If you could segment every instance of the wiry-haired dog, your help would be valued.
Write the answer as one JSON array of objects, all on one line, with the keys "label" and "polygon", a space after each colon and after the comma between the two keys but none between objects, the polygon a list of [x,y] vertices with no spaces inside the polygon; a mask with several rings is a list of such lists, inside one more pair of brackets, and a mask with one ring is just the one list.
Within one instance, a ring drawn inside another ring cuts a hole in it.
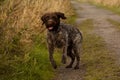
[{"label": "wiry-haired dog", "polygon": [[56,68],[57,68],[56,61],[55,63],[53,56],[55,46],[56,47],[61,48],[63,49],[62,62],[63,63],[65,64],[66,62],[66,56],[68,56],[72,59],[71,60],[70,64],[65,67],[68,68],[72,68],[72,66],[74,62],[74,61],[76,57],[77,62],[74,68],[75,69],[79,69],[80,56],[78,55],[80,55],[80,51],[81,47],[82,37],[81,33],[77,28],[67,24],[60,23],[60,18],[62,19],[66,19],[66,16],[65,18],[64,13],[58,12],[53,12],[51,13],[47,13],[42,16],[41,19],[45,25],[48,30],[47,37],[47,41],[49,53],[49,58],[53,67]]}]

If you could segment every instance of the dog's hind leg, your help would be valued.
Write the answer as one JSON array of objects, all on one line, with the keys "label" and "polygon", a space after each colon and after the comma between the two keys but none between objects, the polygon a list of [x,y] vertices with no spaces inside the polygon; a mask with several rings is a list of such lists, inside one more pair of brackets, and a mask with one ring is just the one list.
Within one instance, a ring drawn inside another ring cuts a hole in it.
[{"label": "dog's hind leg", "polygon": [[70,64],[65,67],[67,68],[72,68],[73,62],[74,64],[75,56],[72,51],[72,47],[68,47],[67,51],[67,55],[71,58],[71,60]]},{"label": "dog's hind leg", "polygon": [[70,64],[65,67],[67,68],[72,68],[73,62],[74,64],[75,56],[71,51],[68,55],[71,59],[71,60]]},{"label": "dog's hind leg", "polygon": [[81,46],[81,43],[78,44],[73,48],[75,57],[76,57],[76,60],[77,62],[74,68],[75,69],[79,69],[80,59]]}]

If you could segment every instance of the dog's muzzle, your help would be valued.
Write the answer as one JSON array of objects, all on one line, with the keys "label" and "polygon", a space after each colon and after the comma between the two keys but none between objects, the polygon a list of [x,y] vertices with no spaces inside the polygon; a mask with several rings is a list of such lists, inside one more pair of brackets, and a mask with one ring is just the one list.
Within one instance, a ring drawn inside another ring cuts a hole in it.
[{"label": "dog's muzzle", "polygon": [[47,28],[48,30],[52,30],[54,27],[56,23],[56,22],[51,19],[49,21],[48,19]]}]

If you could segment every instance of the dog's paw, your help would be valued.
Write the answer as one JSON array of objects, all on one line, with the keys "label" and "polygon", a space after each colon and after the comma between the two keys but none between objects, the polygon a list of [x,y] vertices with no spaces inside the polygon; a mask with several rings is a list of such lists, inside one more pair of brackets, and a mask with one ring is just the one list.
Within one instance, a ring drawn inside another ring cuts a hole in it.
[{"label": "dog's paw", "polygon": [[78,67],[80,66],[75,66],[74,68],[75,70],[80,68]]},{"label": "dog's paw", "polygon": [[72,65],[68,65],[68,66],[65,67],[67,68],[72,68]]},{"label": "dog's paw", "polygon": [[64,64],[66,64],[66,57],[64,56],[63,55],[61,63],[62,62]]},{"label": "dog's paw", "polygon": [[65,64],[66,64],[66,60],[62,59],[62,63]]},{"label": "dog's paw", "polygon": [[57,67],[57,65],[54,65],[53,68],[56,69]]}]

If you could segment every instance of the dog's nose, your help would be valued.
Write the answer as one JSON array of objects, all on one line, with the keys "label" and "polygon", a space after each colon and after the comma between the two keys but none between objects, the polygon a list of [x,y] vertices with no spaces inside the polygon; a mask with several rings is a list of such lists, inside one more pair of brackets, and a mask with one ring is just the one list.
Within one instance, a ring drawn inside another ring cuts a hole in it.
[{"label": "dog's nose", "polygon": [[51,19],[49,19],[48,22],[48,24],[52,24],[54,21]]},{"label": "dog's nose", "polygon": [[48,22],[53,22],[53,20],[51,19],[49,19]]}]

